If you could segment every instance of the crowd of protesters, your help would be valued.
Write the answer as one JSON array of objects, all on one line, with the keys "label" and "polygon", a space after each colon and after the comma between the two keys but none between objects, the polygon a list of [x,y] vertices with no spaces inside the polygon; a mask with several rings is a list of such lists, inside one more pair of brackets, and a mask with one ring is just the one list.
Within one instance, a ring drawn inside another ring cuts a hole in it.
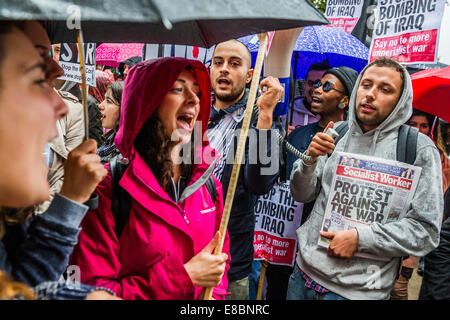
[{"label": "crowd of protesters", "polygon": [[[200,61],[168,57],[143,61],[139,56],[123,61],[116,76],[108,70],[96,70],[96,87],[90,87],[88,97],[89,137],[84,137],[84,116],[79,83],[57,79],[64,74],[58,63],[60,46],[51,43],[44,27],[37,21],[0,22],[0,233],[0,299],[203,299],[206,288],[213,287],[212,299],[247,300],[254,296],[251,291],[254,260],[255,205],[257,198],[271,192],[279,181],[288,181],[293,199],[303,203],[301,225],[297,230],[298,246],[294,266],[267,265],[266,300],[408,299],[408,279],[423,260],[421,299],[450,299],[448,188],[450,181],[450,126],[444,121],[413,108],[411,78],[406,68],[393,60],[381,58],[367,65],[360,73],[346,66],[331,67],[327,61],[311,65],[305,79],[305,96],[295,97],[292,110],[285,117],[273,117],[274,111],[285,91],[276,77],[269,76],[261,80],[251,116],[249,133],[234,195],[226,235],[219,232],[226,196],[231,180],[238,139],[242,126],[253,74],[251,53],[244,44],[236,40],[225,41],[215,47],[209,69]],[[418,128],[415,164],[423,170],[404,218],[385,224],[378,223],[335,232],[320,232],[339,151],[395,160],[400,128],[404,124]],[[278,134],[296,149],[310,157],[309,161],[299,159],[279,142]],[[336,141],[326,133],[327,129],[346,124],[348,130]],[[319,235],[331,241],[327,250],[316,244]],[[213,254],[221,236],[225,238],[221,254]],[[374,254],[379,260],[362,259],[357,253]]]}]

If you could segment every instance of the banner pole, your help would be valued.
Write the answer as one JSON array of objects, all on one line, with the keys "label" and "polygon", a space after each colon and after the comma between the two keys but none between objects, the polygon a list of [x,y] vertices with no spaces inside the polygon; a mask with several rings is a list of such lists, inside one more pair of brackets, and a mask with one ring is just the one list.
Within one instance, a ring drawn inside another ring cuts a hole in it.
[{"label": "banner pole", "polygon": [[83,37],[81,28],[77,30],[77,41],[80,60],[80,66],[82,85],[82,103],[84,115],[84,124],[85,140],[89,138],[89,123],[87,105],[87,89],[85,69],[84,59],[84,55],[82,45],[83,41]]},{"label": "banner pole", "polygon": [[[268,40],[267,32],[259,35],[260,44],[256,61],[248,98],[244,115],[243,123],[237,146],[236,153],[226,197],[223,213],[219,230],[221,235],[219,242],[214,251],[214,254],[219,255],[222,251],[225,237],[236,187],[240,169],[245,150],[245,144],[247,137],[254,105],[256,100],[256,96],[259,85],[259,81]],[[211,300],[214,287],[205,288],[204,300]]]},{"label": "banner pole", "polygon": [[261,261],[261,267],[259,280],[258,285],[257,296],[256,300],[262,300],[262,295],[264,286],[266,270],[268,265],[268,263],[266,260],[262,260],[264,261]]}]

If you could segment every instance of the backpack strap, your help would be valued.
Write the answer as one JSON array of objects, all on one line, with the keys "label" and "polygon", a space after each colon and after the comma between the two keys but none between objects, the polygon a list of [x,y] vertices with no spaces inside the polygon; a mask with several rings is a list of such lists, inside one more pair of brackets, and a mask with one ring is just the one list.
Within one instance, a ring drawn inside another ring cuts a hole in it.
[{"label": "backpack strap", "polygon": [[217,191],[215,183],[212,174],[208,179],[205,184],[213,202],[214,202],[214,204],[217,199]]},{"label": "backpack strap", "polygon": [[343,121],[339,126],[335,128],[336,131],[339,135],[336,139],[334,144],[337,145],[341,138],[345,135],[349,128],[349,122],[347,121]]},{"label": "backpack strap", "polygon": [[112,187],[111,210],[112,210],[115,222],[115,230],[118,240],[128,220],[129,216],[129,212],[131,208],[131,197],[126,190],[125,190],[118,184],[125,171],[128,165],[120,162],[118,158],[121,155],[117,155],[110,160],[110,166],[112,181]]},{"label": "backpack strap", "polygon": [[410,164],[414,164],[416,157],[417,143],[418,133],[418,129],[406,125],[402,125],[399,129],[398,139],[397,144],[397,161],[399,161]]}]

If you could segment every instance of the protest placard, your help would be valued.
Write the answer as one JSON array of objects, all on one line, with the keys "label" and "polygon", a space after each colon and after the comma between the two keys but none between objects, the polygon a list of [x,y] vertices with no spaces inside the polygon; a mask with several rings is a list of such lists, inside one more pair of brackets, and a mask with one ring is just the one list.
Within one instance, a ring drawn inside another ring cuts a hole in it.
[{"label": "protest placard", "polygon": [[[58,79],[71,81],[81,83],[80,56],[78,52],[78,47],[76,43],[61,43],[60,55],[59,64],[64,71],[64,75]],[[86,77],[86,83],[91,86],[96,87],[95,73],[96,63],[96,58],[95,54],[96,50],[96,43],[84,43],[83,45],[85,69]]]},{"label": "protest placard", "polygon": [[209,66],[211,62],[212,56],[215,46],[208,49],[201,47],[180,45],[164,44],[145,44],[144,49],[143,60],[147,60],[160,57],[180,57],[190,59],[199,60],[207,66]]},{"label": "protest placard", "polygon": [[[375,223],[385,224],[398,221],[405,215],[409,207],[421,173],[421,168],[401,162],[355,154],[339,152],[337,157],[338,161],[330,190],[322,224],[321,231],[330,232],[349,230],[361,225],[369,226]],[[356,256],[380,260],[389,260],[384,257],[380,257],[357,251]],[[318,245],[328,247],[332,240],[319,236]]]},{"label": "protest placard", "polygon": [[259,260],[266,260],[273,264],[293,266],[297,244],[296,230],[300,225],[303,208],[303,203],[297,202],[292,198],[289,185],[289,181],[285,182],[276,183],[269,193],[258,198],[255,205],[255,222],[254,245],[254,259]]},{"label": "protest placard", "polygon": [[327,3],[325,11],[325,15],[327,19],[331,22],[331,26],[341,29],[348,33],[351,33],[356,25],[361,15],[362,9],[364,4],[364,0],[327,0]]},{"label": "protest placard", "polygon": [[375,18],[375,22],[370,50],[370,62],[380,57],[385,56],[394,59],[403,64],[424,63],[436,63],[438,48],[439,32],[445,4],[445,0],[380,0],[376,9]]}]

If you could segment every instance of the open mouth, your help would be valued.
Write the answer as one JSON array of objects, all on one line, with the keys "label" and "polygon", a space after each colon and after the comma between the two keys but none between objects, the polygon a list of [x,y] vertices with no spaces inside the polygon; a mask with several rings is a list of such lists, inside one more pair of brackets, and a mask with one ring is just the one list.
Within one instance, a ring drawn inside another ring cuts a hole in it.
[{"label": "open mouth", "polygon": [[177,122],[178,128],[184,129],[190,131],[193,129],[195,120],[195,114],[188,112],[180,114],[177,118]]},{"label": "open mouth", "polygon": [[314,96],[312,97],[312,101],[311,105],[316,105],[322,103],[323,100],[317,97],[318,96]]},{"label": "open mouth", "polygon": [[220,80],[219,78],[217,82],[219,86],[220,87],[226,87],[230,85],[231,83],[228,79],[224,78],[220,78]]}]

